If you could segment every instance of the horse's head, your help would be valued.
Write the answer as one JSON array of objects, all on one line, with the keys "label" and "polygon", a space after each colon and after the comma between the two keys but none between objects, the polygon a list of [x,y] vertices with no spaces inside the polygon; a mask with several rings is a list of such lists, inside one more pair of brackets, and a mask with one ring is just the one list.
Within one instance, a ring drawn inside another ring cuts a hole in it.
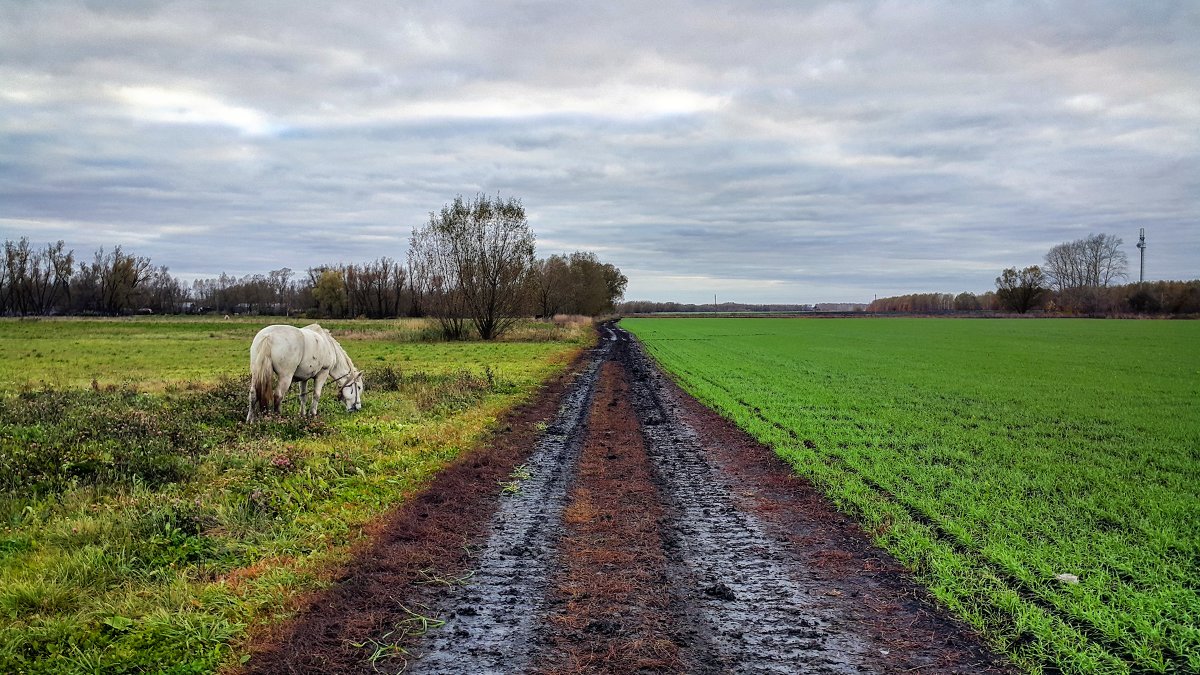
[{"label": "horse's head", "polygon": [[339,393],[339,397],[345,406],[348,413],[362,409],[362,405],[361,401],[364,384],[361,372],[354,372],[347,383],[341,386]]}]

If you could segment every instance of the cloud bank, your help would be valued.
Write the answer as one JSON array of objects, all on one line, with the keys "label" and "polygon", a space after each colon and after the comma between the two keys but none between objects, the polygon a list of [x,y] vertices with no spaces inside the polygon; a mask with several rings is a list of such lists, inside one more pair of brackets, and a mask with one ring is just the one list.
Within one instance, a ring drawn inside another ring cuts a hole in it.
[{"label": "cloud bank", "polygon": [[523,198],[543,254],[592,249],[627,272],[630,298],[759,302],[863,301],[904,292],[987,290],[1002,267],[1037,263],[1052,245],[1100,231],[1122,237],[1133,264],[1138,227],[1148,231],[1148,279],[1200,277],[1200,23],[1200,4],[1172,2],[1021,2],[653,3],[342,3],[330,8],[289,3],[99,1],[0,4],[0,236],[67,241],[80,253],[119,243],[187,278],[404,255],[410,230],[456,194],[495,193]]}]

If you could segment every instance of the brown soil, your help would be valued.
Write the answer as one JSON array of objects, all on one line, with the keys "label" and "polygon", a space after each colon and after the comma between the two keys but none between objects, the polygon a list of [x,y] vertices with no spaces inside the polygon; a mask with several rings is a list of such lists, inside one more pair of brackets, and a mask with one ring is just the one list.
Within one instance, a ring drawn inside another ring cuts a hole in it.
[{"label": "brown soil", "polygon": [[906,569],[889,554],[874,545],[859,524],[837,510],[812,484],[801,478],[772,450],[671,383],[667,385],[672,400],[680,406],[682,421],[695,428],[709,457],[729,482],[740,508],[755,513],[775,537],[788,543],[790,551],[818,585],[827,588],[824,598],[874,643],[875,658],[870,671],[888,673],[1012,673],[1005,661],[990,652],[971,628],[942,610],[928,591],[915,583]]},{"label": "brown soil", "polygon": [[[889,554],[873,546],[868,536],[765,447],[679,390],[623,331],[608,324],[600,347],[582,357],[572,377],[560,378],[532,404],[514,412],[489,447],[468,454],[436,478],[427,490],[372,527],[370,538],[330,589],[313,596],[293,621],[256,641],[248,671],[261,673],[428,672],[652,673],[657,672],[968,673],[1011,672],[968,627],[946,615]],[[502,496],[501,483],[522,463],[533,473],[525,488]],[[405,608],[447,621],[421,638]],[[400,645],[371,664],[370,640]],[[471,579],[464,584],[427,583],[434,579]]]},{"label": "brown soil", "polygon": [[537,671],[543,673],[595,673],[684,672],[677,645],[671,636],[670,593],[659,525],[664,515],[660,497],[652,479],[649,460],[630,399],[628,383],[621,365],[610,360],[602,368],[576,481],[564,516],[565,534],[560,542],[561,569],[551,582],[545,654]]},{"label": "brown soil", "polygon": [[[295,619],[252,636],[247,673],[374,673],[378,671],[368,659],[373,649],[354,645],[389,634],[392,642],[412,643],[396,634],[397,626],[415,628],[405,607],[422,614],[421,608],[434,601],[445,585],[439,581],[461,578],[469,573],[472,553],[483,539],[490,516],[495,511],[500,482],[529,456],[545,422],[553,417],[580,364],[587,359],[584,353],[560,376],[543,387],[534,400],[512,410],[497,427],[499,431],[486,446],[467,452],[437,475],[424,491],[366,528],[367,540],[353,552],[352,560],[335,578],[332,586],[302,600]],[[384,662],[393,672],[404,665],[404,655],[393,651]]]}]

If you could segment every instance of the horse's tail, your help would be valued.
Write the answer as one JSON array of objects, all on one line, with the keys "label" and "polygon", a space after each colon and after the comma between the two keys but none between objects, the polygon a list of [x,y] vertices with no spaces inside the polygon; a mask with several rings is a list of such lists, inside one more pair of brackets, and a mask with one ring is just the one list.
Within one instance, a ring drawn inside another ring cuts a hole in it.
[{"label": "horse's tail", "polygon": [[273,406],[273,397],[271,377],[272,372],[271,345],[272,341],[269,336],[260,342],[251,360],[251,395],[252,399],[248,419],[252,419],[255,408],[265,412],[271,410]]}]

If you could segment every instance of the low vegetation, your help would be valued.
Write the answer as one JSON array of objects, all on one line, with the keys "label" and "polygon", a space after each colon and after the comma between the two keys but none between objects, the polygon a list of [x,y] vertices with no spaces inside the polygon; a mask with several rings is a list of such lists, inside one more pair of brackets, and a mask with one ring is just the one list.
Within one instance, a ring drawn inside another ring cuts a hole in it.
[{"label": "low vegetation", "polygon": [[848,512],[915,573],[944,604],[984,632],[988,639],[1029,672],[1200,672],[1200,489],[1200,351],[1200,325],[1194,322],[984,321],[909,320],[635,319],[624,322],[685,388],[769,445]]},{"label": "low vegetation", "polygon": [[[209,317],[132,317],[121,319],[54,318],[0,321],[0,385],[5,391],[110,387],[159,392],[202,388],[226,374],[248,371],[248,347],[256,332],[267,323],[286,323],[302,327],[312,320],[257,317],[225,319]],[[321,320],[321,325],[332,330],[359,366],[368,369],[387,363],[408,371],[445,373],[464,368],[480,370],[489,365],[503,378],[525,366],[520,360],[494,359],[496,351],[472,341],[442,342],[436,321],[420,319],[371,321]],[[563,316],[547,322],[519,322],[502,341],[501,353],[542,352],[536,343],[576,341],[590,323],[586,317]]]},{"label": "low vegetation", "polygon": [[425,322],[336,322],[329,325],[366,373],[368,388],[362,412],[350,416],[328,395],[317,420],[298,419],[293,401],[285,416],[245,425],[247,344],[261,323],[142,320],[0,321],[0,373],[5,393],[0,399],[0,672],[207,672],[238,660],[237,646],[251,626],[283,618],[296,594],[320,587],[368,522],[413,493],[434,472],[489,433],[499,416],[566,363],[591,338],[584,322],[532,323],[516,326],[506,342],[428,342]]}]

